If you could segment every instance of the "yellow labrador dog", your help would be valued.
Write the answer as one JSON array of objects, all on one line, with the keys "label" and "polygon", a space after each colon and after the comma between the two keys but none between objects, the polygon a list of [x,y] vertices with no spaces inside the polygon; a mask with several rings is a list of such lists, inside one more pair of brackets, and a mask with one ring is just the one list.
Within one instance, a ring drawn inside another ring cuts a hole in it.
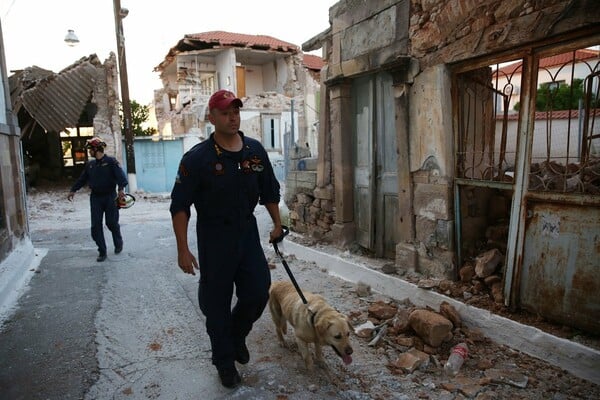
[{"label": "yellow labrador dog", "polygon": [[313,360],[309,351],[309,344],[313,342],[316,361],[322,364],[323,360],[321,349],[321,345],[330,345],[346,365],[351,363],[353,350],[350,344],[350,337],[351,327],[347,318],[330,306],[322,296],[307,292],[303,292],[308,304],[305,305],[291,282],[278,281],[271,284],[269,306],[270,311],[280,343],[285,346],[284,336],[287,332],[287,325],[288,321],[293,327],[297,344],[302,357],[308,370],[313,370]]}]

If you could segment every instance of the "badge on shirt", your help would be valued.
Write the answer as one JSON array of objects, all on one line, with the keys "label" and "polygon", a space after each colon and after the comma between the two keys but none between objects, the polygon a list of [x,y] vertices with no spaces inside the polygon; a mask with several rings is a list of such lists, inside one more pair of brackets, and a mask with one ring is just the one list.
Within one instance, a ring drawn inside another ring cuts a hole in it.
[{"label": "badge on shirt", "polygon": [[246,173],[246,174],[251,172],[250,165],[250,160],[243,160],[241,163],[241,168],[244,173]]},{"label": "badge on shirt", "polygon": [[252,171],[257,172],[261,172],[264,170],[264,166],[262,164],[262,160],[256,155],[251,158],[251,167]]},{"label": "badge on shirt", "polygon": [[214,146],[215,151],[217,155],[218,156],[220,157],[222,153],[222,151],[220,147],[215,143]]},{"label": "badge on shirt", "polygon": [[214,171],[215,175],[222,175],[225,173],[224,169],[224,165],[220,162],[216,162],[214,165]]},{"label": "badge on shirt", "polygon": [[180,163],[178,172],[181,176],[185,177],[188,176],[188,173],[185,167],[182,163]]}]

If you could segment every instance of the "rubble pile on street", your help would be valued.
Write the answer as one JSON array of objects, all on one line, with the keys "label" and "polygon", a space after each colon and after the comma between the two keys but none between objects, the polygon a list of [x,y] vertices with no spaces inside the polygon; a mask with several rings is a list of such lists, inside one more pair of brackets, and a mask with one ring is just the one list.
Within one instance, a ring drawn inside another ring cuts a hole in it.
[{"label": "rubble pile on street", "polygon": [[[496,398],[516,398],[529,399],[532,393],[541,391],[552,391],[552,376],[562,376],[559,368],[539,368],[539,361],[506,347],[496,345],[477,330],[464,326],[457,310],[450,303],[442,302],[438,311],[428,308],[417,307],[407,299],[403,301],[372,299],[369,286],[360,282],[355,287],[356,295],[366,304],[364,308],[352,311],[347,314],[354,328],[354,333],[363,346],[384,357],[382,366],[399,379],[413,381],[425,387],[437,388],[463,398],[489,399]],[[453,347],[460,342],[468,343],[469,355],[457,377],[445,376],[444,365]],[[586,398],[585,385],[576,378],[568,392],[576,398]],[[425,390],[420,398],[430,398]]]}]

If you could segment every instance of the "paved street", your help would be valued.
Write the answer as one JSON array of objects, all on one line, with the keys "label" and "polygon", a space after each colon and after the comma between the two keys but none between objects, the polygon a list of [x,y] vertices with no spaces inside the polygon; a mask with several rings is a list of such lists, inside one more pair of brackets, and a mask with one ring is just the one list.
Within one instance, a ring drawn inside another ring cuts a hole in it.
[{"label": "paved street", "polygon": [[[197,278],[183,274],[177,267],[167,197],[138,195],[138,202],[130,209],[120,212],[125,244],[124,252],[116,256],[110,252],[106,263],[95,263],[96,251],[89,234],[89,214],[87,194],[79,193],[72,204],[64,201],[65,192],[39,192],[30,202],[32,238],[35,248],[47,250],[18,305],[0,332],[0,399],[286,399],[458,399],[470,397],[481,399],[506,398],[537,399],[599,398],[600,387],[533,358],[473,336],[468,337],[475,344],[459,378],[453,380],[443,376],[441,364],[448,354],[436,354],[427,364],[411,373],[394,373],[387,365],[400,354],[397,348],[388,346],[370,347],[367,340],[353,336],[353,363],[345,367],[329,347],[323,349],[327,365],[310,372],[306,370],[294,344],[289,350],[278,345],[269,312],[265,311],[249,337],[250,363],[239,368],[244,384],[234,391],[223,388],[211,363],[209,342],[197,303]],[[297,259],[289,253],[288,260],[302,288],[324,295],[333,306],[345,314],[359,314],[375,301],[391,299],[375,292],[366,297],[356,296],[355,284],[327,272],[335,261],[335,256],[321,265]],[[482,370],[487,369],[482,360],[495,367],[510,368],[528,378],[526,387],[495,383],[483,379]],[[277,267],[271,271],[273,280],[287,279],[284,270],[274,257],[272,247],[265,243],[267,254]],[[257,213],[263,238],[267,238],[269,226],[267,213],[260,208]],[[288,343],[294,341],[288,331]]]}]

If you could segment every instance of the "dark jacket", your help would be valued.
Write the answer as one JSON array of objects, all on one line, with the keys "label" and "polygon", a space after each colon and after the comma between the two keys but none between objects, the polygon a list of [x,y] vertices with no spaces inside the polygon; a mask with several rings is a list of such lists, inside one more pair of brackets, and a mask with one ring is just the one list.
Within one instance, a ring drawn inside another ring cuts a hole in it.
[{"label": "dark jacket", "polygon": [[92,191],[92,194],[101,195],[115,193],[116,186],[120,190],[127,186],[128,182],[125,174],[117,160],[113,157],[105,155],[99,160],[93,159],[87,162],[83,171],[78,179],[71,188],[71,192],[77,191],[87,183]]},{"label": "dark jacket", "polygon": [[184,210],[189,217],[191,204],[194,204],[199,224],[215,222],[219,223],[223,222],[228,223],[244,219],[252,214],[257,203],[278,203],[280,199],[280,186],[274,174],[267,152],[259,141],[245,136],[240,132],[243,142],[243,146],[240,152],[233,153],[220,148],[212,136],[207,140],[196,145],[182,157],[174,186],[172,190],[170,210],[172,215]]}]

